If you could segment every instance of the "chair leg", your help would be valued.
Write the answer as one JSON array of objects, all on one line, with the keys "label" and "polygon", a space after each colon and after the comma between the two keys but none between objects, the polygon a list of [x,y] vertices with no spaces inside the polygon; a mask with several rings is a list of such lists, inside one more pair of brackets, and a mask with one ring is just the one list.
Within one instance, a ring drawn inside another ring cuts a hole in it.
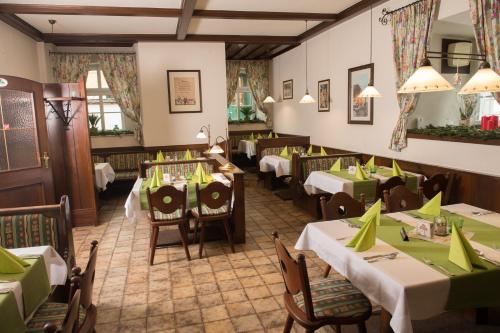
[{"label": "chair leg", "polygon": [[363,323],[360,323],[356,326],[358,326],[358,332],[361,333],[367,333],[367,331],[366,327],[365,322],[361,322]]},{"label": "chair leg", "polygon": [[205,223],[201,222],[201,227],[199,243],[199,258],[202,258],[203,249],[205,234]]},{"label": "chair leg", "polygon": [[196,242],[198,238],[198,234],[199,220],[197,219],[195,219],[194,232],[194,241]]},{"label": "chair leg", "polygon": [[331,270],[331,266],[329,265],[328,264],[325,268],[323,275],[324,278],[327,278]]},{"label": "chair leg", "polygon": [[227,238],[231,248],[232,253],[235,253],[235,250],[232,236],[229,224],[229,220],[227,217],[223,222]]},{"label": "chair leg", "polygon": [[335,325],[335,329],[336,333],[341,333],[341,325]]},{"label": "chair leg", "polygon": [[284,333],[290,333],[293,325],[294,320],[292,316],[290,315],[288,315],[286,320],[285,325],[283,332]]},{"label": "chair leg", "polygon": [[178,225],[179,230],[181,238],[182,243],[188,260],[192,260],[191,259],[188,246],[188,238],[187,236],[185,224],[187,222],[183,222]]},{"label": "chair leg", "polygon": [[157,227],[152,227],[152,232],[150,242],[150,253],[149,264],[152,265],[153,265],[156,247],[158,238],[159,228]]}]

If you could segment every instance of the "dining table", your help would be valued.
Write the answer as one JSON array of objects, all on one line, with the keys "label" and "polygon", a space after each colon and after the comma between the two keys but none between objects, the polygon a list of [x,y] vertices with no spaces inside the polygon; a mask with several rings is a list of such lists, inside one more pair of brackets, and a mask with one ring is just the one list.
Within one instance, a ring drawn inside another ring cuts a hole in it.
[{"label": "dining table", "polygon": [[68,273],[66,263],[53,247],[47,246],[7,249],[8,251],[24,260],[28,265],[23,273],[0,273],[0,332],[19,333],[26,332],[26,325],[41,304],[42,305],[51,293],[54,287],[58,285],[65,285]]},{"label": "dining table", "polygon": [[238,152],[242,153],[247,155],[248,159],[252,159],[252,157],[256,155],[256,141],[254,140],[240,140],[238,144]]},{"label": "dining table", "polygon": [[[295,249],[302,251],[312,251],[339,273],[349,280],[373,302],[380,305],[385,313],[389,314],[387,323],[395,332],[406,333],[413,332],[412,321],[429,319],[446,311],[470,308],[484,308],[500,306],[500,289],[497,284],[500,279],[500,214],[466,204],[462,203],[441,207],[441,215],[449,220],[458,218],[463,221],[462,231],[484,263],[484,268],[475,267],[470,273],[448,260],[450,236],[443,237],[423,238],[417,235],[413,230],[418,222],[424,218],[415,211],[406,211],[381,215],[381,223],[376,228],[376,240],[374,246],[363,252],[356,252],[346,245],[358,231],[362,224],[358,218],[311,223],[307,224],[295,245]],[[400,233],[402,226],[410,237],[408,241],[404,241]]]},{"label": "dining table", "polygon": [[112,167],[110,163],[105,162],[103,163],[96,163],[94,164],[95,176],[95,184],[99,191],[105,191],[108,183],[113,183],[116,177],[115,172]]},{"label": "dining table", "polygon": [[262,157],[259,163],[259,168],[261,172],[270,172],[275,171],[276,177],[280,177],[287,176],[291,175],[291,157],[287,158],[279,156],[273,155],[267,155]]}]

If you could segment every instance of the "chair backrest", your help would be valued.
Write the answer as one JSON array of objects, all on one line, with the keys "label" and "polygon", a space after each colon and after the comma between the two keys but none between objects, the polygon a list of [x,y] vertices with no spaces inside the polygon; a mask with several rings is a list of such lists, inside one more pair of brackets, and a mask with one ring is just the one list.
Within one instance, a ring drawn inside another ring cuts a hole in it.
[{"label": "chair backrest", "polygon": [[443,196],[442,202],[444,205],[449,204],[449,198],[454,178],[454,174],[450,173],[444,174],[436,174],[431,177],[423,182],[422,186],[423,190],[423,194],[427,199],[431,199],[440,192],[442,192]]},{"label": "chair backrest", "polygon": [[187,200],[187,185],[183,185],[183,190],[179,190],[172,186],[168,185],[164,185],[159,188],[153,193],[148,187],[147,194],[148,204],[152,221],[157,221],[154,213],[155,209],[164,214],[170,214],[174,212],[179,209],[181,209],[181,218],[185,217],[186,206]]},{"label": "chair backrest", "polygon": [[379,182],[377,185],[377,193],[376,198],[378,199],[382,199],[385,203],[384,192],[385,191],[389,191],[393,188],[397,187],[398,186],[404,186],[405,182],[401,177],[397,176],[392,176],[394,177],[389,178],[386,182],[382,183]]},{"label": "chair backrest", "polygon": [[274,242],[282,274],[285,284],[287,294],[294,295],[302,293],[304,301],[305,313],[308,320],[314,320],[315,318],[309,281],[304,253],[299,254],[296,261],[293,259],[286,248],[280,240],[277,232],[273,232]]},{"label": "chair backrest", "polygon": [[365,212],[365,198],[364,194],[360,194],[360,201],[358,201],[353,198],[348,194],[344,192],[337,192],[327,201],[327,197],[323,196],[320,198],[322,217],[324,221],[330,220],[334,220],[346,218],[357,217],[362,216]]},{"label": "chair backrest", "polygon": [[384,191],[384,195],[385,199],[386,209],[388,213],[395,212],[417,209],[421,208],[423,204],[422,195],[422,191],[420,187],[416,193],[412,193],[405,185],[400,185],[393,188],[389,191]]},{"label": "chair backrest", "polygon": [[71,296],[66,314],[64,319],[60,328],[57,327],[55,323],[50,322],[45,324],[43,328],[43,332],[48,333],[73,333],[78,332],[79,322],[78,323],[79,316],[81,296],[81,292],[82,291],[78,290],[79,286],[79,277],[73,277],[71,280]]},{"label": "chair backrest", "polygon": [[78,267],[73,268],[72,272],[74,276],[78,277],[80,279],[79,282],[81,292],[80,303],[83,309],[89,309],[92,304],[93,287],[95,278],[96,265],[98,248],[98,241],[94,240],[91,243],[90,254],[85,271],[81,274],[81,269]]},{"label": "chair backrest", "polygon": [[198,210],[200,215],[203,215],[202,205],[206,205],[209,209],[217,209],[223,207],[227,204],[227,212],[231,212],[232,199],[233,189],[233,183],[231,182],[229,187],[220,182],[215,181],[209,184],[204,188],[202,190],[197,182],[196,186],[196,190]]}]

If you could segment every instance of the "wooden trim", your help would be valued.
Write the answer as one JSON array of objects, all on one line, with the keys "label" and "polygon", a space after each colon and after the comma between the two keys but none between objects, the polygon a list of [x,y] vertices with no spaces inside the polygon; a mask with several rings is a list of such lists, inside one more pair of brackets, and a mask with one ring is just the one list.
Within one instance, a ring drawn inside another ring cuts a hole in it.
[{"label": "wooden trim", "polygon": [[[227,56],[227,59],[230,60],[236,58],[244,49],[248,48],[250,44],[244,44],[244,45],[240,47]],[[230,45],[229,43],[228,45]]]},{"label": "wooden trim", "polygon": [[216,19],[233,19],[256,20],[297,20],[334,21],[338,14],[320,13],[287,12],[277,12],[255,11],[243,11],[221,10],[198,10],[200,9],[194,11],[193,16],[197,18]]},{"label": "wooden trim", "polygon": [[180,40],[184,40],[186,37],[190,22],[193,15],[193,12],[196,4],[196,0],[183,0],[182,3],[181,7],[182,9],[182,13],[178,21],[176,32],[177,39]]},{"label": "wooden trim", "polygon": [[17,16],[13,14],[7,13],[0,13],[0,20],[29,37],[38,42],[43,41],[43,33],[38,30]]},{"label": "wooden trim", "polygon": [[496,146],[500,146],[500,139],[491,139],[487,140],[476,138],[461,137],[445,136],[437,136],[424,134],[412,133],[407,133],[407,138],[417,139],[424,140],[447,141],[452,142],[457,142],[473,144],[491,145]]},{"label": "wooden trim", "polygon": [[259,44],[247,44],[248,47],[245,47],[245,51],[240,53],[238,56],[233,58],[233,59],[237,60],[241,60],[244,59],[250,54],[257,50],[260,46]]}]

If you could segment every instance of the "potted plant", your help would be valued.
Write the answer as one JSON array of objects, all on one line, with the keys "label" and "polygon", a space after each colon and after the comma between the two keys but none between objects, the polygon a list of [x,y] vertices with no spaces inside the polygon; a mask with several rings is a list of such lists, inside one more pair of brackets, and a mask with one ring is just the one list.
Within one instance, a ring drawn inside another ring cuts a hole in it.
[{"label": "potted plant", "polygon": [[254,111],[253,111],[251,106],[244,106],[240,108],[240,112],[244,117],[244,121],[250,121],[250,118],[253,113],[254,115]]},{"label": "potted plant", "polygon": [[97,126],[101,118],[101,117],[95,114],[89,114],[88,118],[90,126],[90,132],[92,135],[96,135],[98,133],[98,129]]}]

